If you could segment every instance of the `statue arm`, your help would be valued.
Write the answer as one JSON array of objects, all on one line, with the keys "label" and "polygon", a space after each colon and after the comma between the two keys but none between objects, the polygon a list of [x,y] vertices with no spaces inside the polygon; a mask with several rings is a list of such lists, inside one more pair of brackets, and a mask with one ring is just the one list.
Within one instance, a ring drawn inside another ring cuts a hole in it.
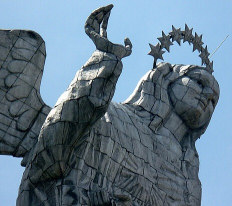
[{"label": "statue arm", "polygon": [[[70,170],[72,164],[70,158],[74,148],[78,145],[95,122],[104,115],[113,96],[116,84],[122,70],[122,65],[121,58],[130,55],[132,46],[129,40],[125,40],[125,46],[113,44],[106,38],[106,29],[110,11],[113,6],[110,5],[94,11],[87,20],[85,27],[87,33],[95,44],[97,49],[92,55],[85,65],[79,70],[68,88],[61,96],[54,107],[49,114],[40,132],[39,139],[33,154],[32,160],[27,166],[29,170],[29,177],[32,182],[45,181],[49,179],[59,178],[66,175]],[[96,25],[100,26],[102,23],[101,31]]]},{"label": "statue arm", "polygon": [[[113,5],[108,5],[108,6],[100,8],[91,13],[86,22],[85,26],[85,30],[87,34],[95,44],[97,49],[86,63],[77,73],[66,91],[61,96],[57,102],[54,110],[57,112],[52,112],[47,119],[49,121],[54,119],[54,114],[61,113],[60,116],[59,121],[65,121],[91,125],[105,113],[114,93],[116,84],[122,70],[122,64],[121,59],[126,56],[130,55],[132,46],[129,39],[125,39],[125,46],[114,44],[107,39],[107,31],[106,33],[109,15]],[[62,107],[62,112],[59,112],[60,108]]]}]

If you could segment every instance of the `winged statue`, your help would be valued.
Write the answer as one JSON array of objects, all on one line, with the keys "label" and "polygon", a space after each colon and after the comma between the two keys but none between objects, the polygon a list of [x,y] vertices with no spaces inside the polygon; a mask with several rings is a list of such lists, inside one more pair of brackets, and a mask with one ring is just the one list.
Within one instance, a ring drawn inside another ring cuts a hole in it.
[{"label": "winged statue", "polygon": [[[218,100],[219,96],[219,86],[213,75],[212,62],[209,61],[207,46],[203,49],[201,36],[192,36],[192,32],[186,24],[184,31],[174,28],[167,36],[163,33],[156,47],[150,44],[151,50],[149,54],[153,56],[155,60],[153,69],[147,72],[142,78],[129,98],[124,103],[116,103],[112,101],[116,85],[122,71],[122,58],[129,56],[132,51],[132,45],[129,39],[125,39],[124,46],[112,43],[107,37],[107,27],[110,14],[113,4],[94,10],[87,19],[85,26],[86,33],[95,44],[96,48],[89,60],[78,71],[66,91],[62,94],[53,108],[45,104],[40,95],[40,86],[46,56],[45,43],[41,36],[33,31],[19,30],[0,30],[0,154],[23,158],[21,164],[25,169],[22,179],[16,204],[18,206],[85,206],[89,205],[140,206],[201,206],[201,184],[198,177],[199,165],[199,158],[194,144],[206,130]],[[180,44],[181,40],[189,42],[199,51],[203,66],[185,65],[174,65],[163,62],[156,64],[157,59],[163,59],[162,55],[175,41]]]}]

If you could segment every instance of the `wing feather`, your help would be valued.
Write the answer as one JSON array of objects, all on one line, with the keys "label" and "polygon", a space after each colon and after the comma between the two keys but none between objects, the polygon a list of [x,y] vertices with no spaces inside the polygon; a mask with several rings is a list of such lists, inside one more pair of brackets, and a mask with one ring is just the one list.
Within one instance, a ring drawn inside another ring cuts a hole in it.
[{"label": "wing feather", "polygon": [[19,157],[23,157],[29,153],[37,141],[38,136],[43,123],[51,108],[44,103],[40,95],[40,84],[41,82],[46,54],[44,41],[38,34],[32,31],[20,30],[0,30],[0,154],[12,155]]}]

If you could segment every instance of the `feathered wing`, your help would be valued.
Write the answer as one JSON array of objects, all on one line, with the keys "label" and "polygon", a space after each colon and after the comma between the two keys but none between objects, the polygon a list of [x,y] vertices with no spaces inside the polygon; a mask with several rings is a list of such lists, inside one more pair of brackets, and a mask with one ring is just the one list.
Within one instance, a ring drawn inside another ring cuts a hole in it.
[{"label": "feathered wing", "polygon": [[12,155],[18,157],[22,157],[27,156],[36,142],[42,125],[50,109],[42,100],[40,94],[40,85],[44,67],[45,57],[46,57],[45,44],[42,38],[36,33],[32,31],[18,30],[0,30],[0,154]]}]

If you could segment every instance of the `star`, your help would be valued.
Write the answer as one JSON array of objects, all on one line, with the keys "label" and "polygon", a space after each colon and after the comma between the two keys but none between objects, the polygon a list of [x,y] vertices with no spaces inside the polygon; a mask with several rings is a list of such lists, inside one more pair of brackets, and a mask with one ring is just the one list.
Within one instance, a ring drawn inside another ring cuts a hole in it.
[{"label": "star", "polygon": [[208,51],[207,46],[204,48],[203,47],[199,56],[200,58],[201,56],[202,64],[202,65],[205,64],[207,64],[205,65],[209,64],[209,58],[208,58],[210,54]]},{"label": "star", "polygon": [[195,35],[193,42],[193,53],[196,49],[197,50],[200,52],[201,52],[203,43],[202,40],[202,35],[198,36],[196,32]]},{"label": "star", "polygon": [[210,63],[206,65],[206,69],[210,71],[212,74],[214,72],[213,67],[213,60],[212,62],[208,62]]},{"label": "star", "polygon": [[157,42],[156,46],[155,46],[151,44],[149,44],[151,49],[151,50],[148,54],[154,57],[155,61],[158,59],[164,60],[162,56],[162,55],[166,52],[161,49],[161,45],[158,43]]},{"label": "star", "polygon": [[183,42],[186,42],[186,40],[189,44],[193,41],[194,37],[192,34],[193,29],[194,28],[190,29],[189,28],[186,23],[185,25],[184,38]]},{"label": "star", "polygon": [[172,24],[172,32],[168,33],[171,35],[172,41],[172,42],[175,41],[180,45],[181,43],[181,39],[183,39],[182,33],[179,27],[177,30]]},{"label": "star", "polygon": [[164,60],[162,56],[165,52],[166,51],[163,51],[160,44],[158,43],[157,42],[156,46],[155,46],[151,44],[149,44],[149,45],[151,49],[151,51],[147,54],[153,56],[154,58],[154,67],[155,69],[157,59],[159,59]]},{"label": "star", "polygon": [[162,37],[158,38],[157,38],[161,43],[161,47],[164,48],[169,52],[169,47],[174,44],[170,41],[170,36],[169,35],[165,35],[165,34],[162,30]]}]

